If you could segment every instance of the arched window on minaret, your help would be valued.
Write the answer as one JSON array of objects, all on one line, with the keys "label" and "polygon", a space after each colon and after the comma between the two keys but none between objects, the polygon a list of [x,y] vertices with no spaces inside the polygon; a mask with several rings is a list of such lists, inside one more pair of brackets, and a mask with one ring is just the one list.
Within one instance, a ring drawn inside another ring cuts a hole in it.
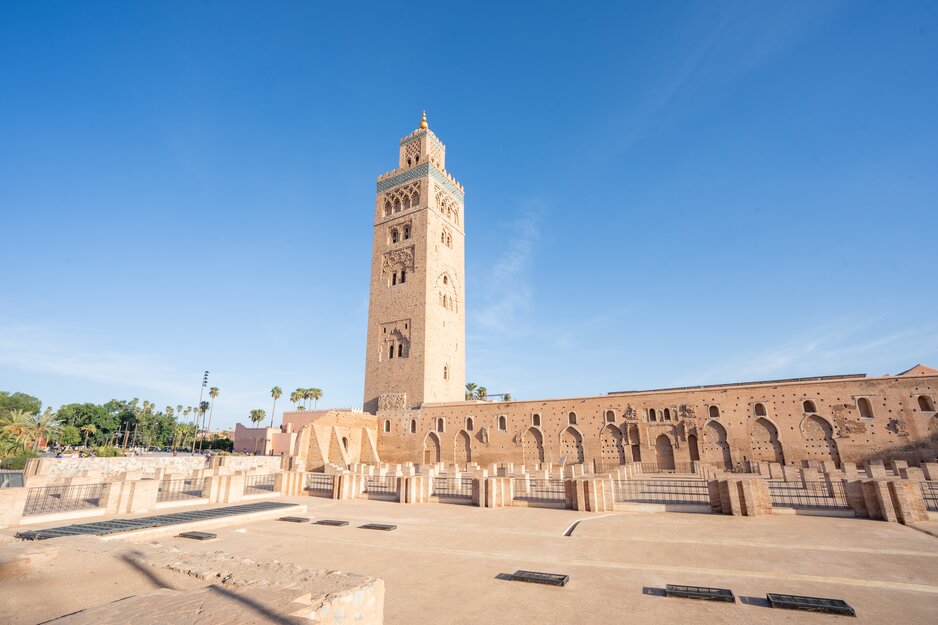
[{"label": "arched window on minaret", "polygon": [[400,281],[402,284],[406,282],[406,269],[402,269],[401,272],[401,276]]},{"label": "arched window on minaret", "polygon": [[388,355],[389,359],[393,359],[394,357],[394,345],[392,344],[390,345],[389,346],[389,351]]},{"label": "arched window on minaret", "polygon": [[393,228],[391,232],[391,243],[398,243],[399,239],[399,234],[397,228]]},{"label": "arched window on minaret", "polygon": [[397,355],[399,357],[403,357],[403,344],[398,344]]},{"label": "arched window on minaret", "polygon": [[403,229],[403,238],[406,240],[410,239],[411,235],[411,228],[409,225],[405,225]]}]

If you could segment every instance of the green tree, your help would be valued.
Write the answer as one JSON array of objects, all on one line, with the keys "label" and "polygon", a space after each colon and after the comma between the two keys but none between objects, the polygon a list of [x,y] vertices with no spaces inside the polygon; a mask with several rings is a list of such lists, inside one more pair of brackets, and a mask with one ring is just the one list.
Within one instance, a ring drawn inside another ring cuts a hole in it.
[{"label": "green tree", "polygon": [[504,393],[503,395],[503,399],[505,402],[509,402],[512,401],[512,397],[510,393]]},{"label": "green tree", "polygon": [[249,414],[249,417],[252,423],[256,425],[258,423],[264,420],[266,416],[266,412],[262,409],[252,409]]},{"label": "green tree", "polygon": [[71,446],[78,445],[82,439],[80,429],[72,425],[61,425],[54,437],[54,442],[63,446]]},{"label": "green tree", "polygon": [[476,398],[480,400],[485,400],[487,397],[487,388],[483,386],[479,386],[476,390]]},{"label": "green tree", "polygon": [[19,392],[12,393],[0,391],[0,418],[7,414],[13,410],[20,410],[32,414],[39,413],[41,406],[41,401],[37,398],[27,394]]},{"label": "green tree", "polygon": [[280,398],[282,394],[282,389],[278,386],[276,386],[271,389],[271,396],[273,399],[273,406],[271,416],[271,427],[273,427],[274,423],[276,405],[276,401]]},{"label": "green tree", "polygon": [[317,388],[310,389],[310,396],[314,401],[314,410],[318,404],[318,400],[322,398],[323,394],[323,390]]},{"label": "green tree", "polygon": [[475,398],[475,391],[478,385],[472,382],[468,382],[466,385],[466,391],[465,396],[466,400],[471,400]]}]

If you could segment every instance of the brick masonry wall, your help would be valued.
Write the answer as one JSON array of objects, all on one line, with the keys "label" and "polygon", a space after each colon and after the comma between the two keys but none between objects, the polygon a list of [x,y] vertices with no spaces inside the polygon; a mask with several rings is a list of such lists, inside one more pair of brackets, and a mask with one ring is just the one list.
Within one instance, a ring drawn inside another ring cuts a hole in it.
[{"label": "brick masonry wall", "polygon": [[[733,466],[746,460],[783,461],[791,466],[806,460],[862,463],[871,458],[895,458],[917,463],[938,458],[938,415],[920,410],[917,399],[922,394],[938,401],[938,375],[759,384],[670,391],[641,392],[569,399],[507,402],[461,402],[423,406],[417,410],[378,411],[378,450],[383,462],[424,462],[434,454],[438,440],[441,462],[527,462],[539,455],[538,438],[545,462],[558,462],[562,455],[575,462],[577,437],[580,441],[584,461],[614,460],[619,453],[629,460],[660,461],[660,447],[670,446],[676,462],[690,461],[695,440],[700,461]],[[856,402],[859,397],[866,397],[873,407],[873,418],[860,417]],[[805,414],[803,401],[814,401],[816,412]],[[764,417],[754,413],[757,402],[766,408]],[[716,418],[709,418],[711,405],[720,413]],[[443,432],[437,432],[437,419],[443,419]],[[576,425],[569,425],[570,413],[575,413]],[[650,421],[650,409],[654,409],[658,420]],[[505,416],[505,429],[501,430],[499,416]],[[672,419],[662,420],[666,408]]]}]

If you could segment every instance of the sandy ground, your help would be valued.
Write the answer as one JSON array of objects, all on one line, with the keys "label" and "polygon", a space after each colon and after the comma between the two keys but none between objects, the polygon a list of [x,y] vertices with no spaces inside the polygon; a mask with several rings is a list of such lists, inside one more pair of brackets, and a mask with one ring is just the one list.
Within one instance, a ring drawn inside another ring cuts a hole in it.
[{"label": "sandy ground", "polygon": [[[0,561],[14,561],[14,550],[33,549],[37,554],[28,567],[4,566],[0,622],[33,623],[161,586],[184,588],[204,583],[164,569],[143,570],[120,557],[131,550],[180,548],[184,553],[223,552],[255,560],[277,560],[311,568],[329,568],[381,577],[386,582],[386,624],[399,625],[418,623],[464,625],[549,623],[618,624],[625,622],[658,623],[893,623],[931,625],[938,623],[938,537],[900,525],[865,520],[793,516],[745,518],[714,515],[629,513],[595,514],[531,508],[487,509],[445,504],[405,505],[380,501],[295,498],[310,507],[307,516],[350,520],[348,528],[266,521],[218,528],[218,540],[200,544],[167,536],[112,541],[105,546],[96,539],[62,539],[0,547]],[[843,598],[857,610],[857,619],[770,609],[765,602],[766,591]],[[731,588],[741,600],[735,605],[667,598],[659,591],[668,583]],[[569,574],[570,582],[564,589],[506,581],[498,577],[517,568]],[[355,527],[365,522],[397,524],[394,532],[368,531]],[[568,527],[580,520],[571,537],[562,536]]]}]

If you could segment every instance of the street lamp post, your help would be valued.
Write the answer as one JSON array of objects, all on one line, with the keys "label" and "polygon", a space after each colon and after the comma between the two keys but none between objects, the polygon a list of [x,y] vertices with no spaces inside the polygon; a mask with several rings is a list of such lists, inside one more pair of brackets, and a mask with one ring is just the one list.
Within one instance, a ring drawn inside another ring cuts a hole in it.
[{"label": "street lamp post", "polygon": [[209,371],[204,371],[200,392],[200,396],[198,406],[194,420],[195,429],[196,429],[194,436],[190,453],[194,453],[196,444],[196,440],[198,437],[199,411],[201,408],[204,391],[207,386]]}]

